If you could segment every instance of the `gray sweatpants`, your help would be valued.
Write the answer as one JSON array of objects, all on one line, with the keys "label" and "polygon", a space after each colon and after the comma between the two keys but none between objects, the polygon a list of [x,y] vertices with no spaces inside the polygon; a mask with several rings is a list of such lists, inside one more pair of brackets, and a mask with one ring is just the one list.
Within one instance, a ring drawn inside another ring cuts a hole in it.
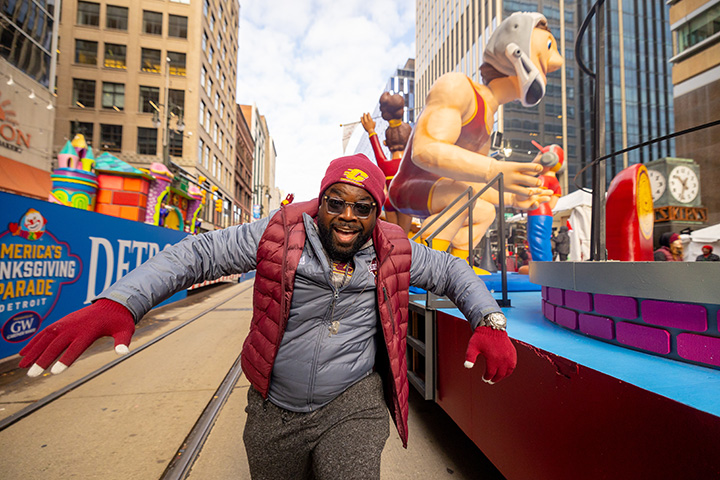
[{"label": "gray sweatpants", "polygon": [[381,454],[389,434],[389,417],[383,397],[382,381],[378,373],[373,373],[349,388],[329,404],[313,412],[303,413],[291,412],[262,399],[261,395],[250,386],[248,394],[247,419],[243,437],[248,458],[251,475],[254,480],[315,479],[319,480],[342,479],[379,479]]}]

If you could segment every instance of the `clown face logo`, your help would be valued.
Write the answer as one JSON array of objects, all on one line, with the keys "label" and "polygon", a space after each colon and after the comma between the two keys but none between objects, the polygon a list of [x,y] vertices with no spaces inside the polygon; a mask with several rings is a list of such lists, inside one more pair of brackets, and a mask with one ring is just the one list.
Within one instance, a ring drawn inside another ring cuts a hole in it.
[{"label": "clown face logo", "polygon": [[370,176],[363,171],[359,169],[348,169],[343,174],[346,180],[356,184],[362,186],[364,181]]},{"label": "clown face logo", "polygon": [[14,236],[20,236],[23,238],[30,240],[37,240],[41,238],[45,231],[45,226],[47,222],[40,212],[34,209],[29,209],[22,217],[19,223],[13,223],[9,224],[9,229]]}]

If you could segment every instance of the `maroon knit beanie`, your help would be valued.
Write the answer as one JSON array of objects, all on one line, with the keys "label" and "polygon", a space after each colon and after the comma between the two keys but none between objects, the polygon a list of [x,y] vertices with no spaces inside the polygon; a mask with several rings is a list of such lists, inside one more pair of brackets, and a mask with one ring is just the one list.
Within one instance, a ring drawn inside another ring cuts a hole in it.
[{"label": "maroon knit beanie", "polygon": [[355,155],[337,158],[330,163],[323,178],[321,183],[320,194],[318,199],[320,203],[327,188],[336,183],[345,183],[363,188],[374,198],[377,205],[377,215],[385,202],[385,175],[375,163],[370,160],[363,154],[355,154]]},{"label": "maroon knit beanie", "polygon": [[670,236],[669,243],[671,244],[675,241],[680,239],[680,236],[676,233],[672,233],[671,238]]}]

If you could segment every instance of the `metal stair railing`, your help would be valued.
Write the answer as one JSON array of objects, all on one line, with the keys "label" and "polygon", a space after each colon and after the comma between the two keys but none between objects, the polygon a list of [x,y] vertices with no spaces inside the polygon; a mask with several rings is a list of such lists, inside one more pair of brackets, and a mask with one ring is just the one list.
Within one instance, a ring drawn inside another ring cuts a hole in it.
[{"label": "metal stair railing", "polygon": [[[445,297],[440,297],[428,291],[424,294],[411,294],[409,309],[411,314],[416,314],[422,318],[425,339],[418,338],[409,332],[407,336],[408,354],[408,362],[415,366],[411,357],[415,352],[424,358],[424,379],[414,371],[414,368],[408,368],[408,381],[423,395],[426,400],[434,400],[436,387],[436,311],[440,308],[452,308],[452,302]],[[479,191],[473,195],[473,188],[469,187],[457,197],[433,219],[422,227],[410,240],[415,241],[466,196],[467,199],[450,218],[446,221],[425,240],[430,248],[435,237],[463,212],[468,208],[468,226],[469,246],[468,261],[472,267],[474,245],[472,231],[474,204],[479,197],[497,182],[499,195],[498,214],[498,230],[502,285],[502,300],[498,300],[498,304],[502,307],[510,307],[510,301],[507,295],[507,272],[505,262],[505,248],[504,189],[503,174],[499,173]]]}]

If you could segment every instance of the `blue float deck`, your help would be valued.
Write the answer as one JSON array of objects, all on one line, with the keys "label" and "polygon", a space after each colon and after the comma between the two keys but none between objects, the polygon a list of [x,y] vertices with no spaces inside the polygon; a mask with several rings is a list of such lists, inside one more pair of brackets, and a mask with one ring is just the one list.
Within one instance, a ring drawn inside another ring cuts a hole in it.
[{"label": "blue float deck", "polygon": [[[508,293],[512,307],[502,309],[508,319],[508,334],[513,338],[543,350],[649,391],[716,416],[720,416],[720,371],[667,359],[606,343],[580,333],[574,333],[545,319],[541,310],[541,292],[512,291]],[[457,308],[444,309],[443,312],[461,318],[465,318]],[[500,300],[500,295],[495,291],[494,296]]]}]

